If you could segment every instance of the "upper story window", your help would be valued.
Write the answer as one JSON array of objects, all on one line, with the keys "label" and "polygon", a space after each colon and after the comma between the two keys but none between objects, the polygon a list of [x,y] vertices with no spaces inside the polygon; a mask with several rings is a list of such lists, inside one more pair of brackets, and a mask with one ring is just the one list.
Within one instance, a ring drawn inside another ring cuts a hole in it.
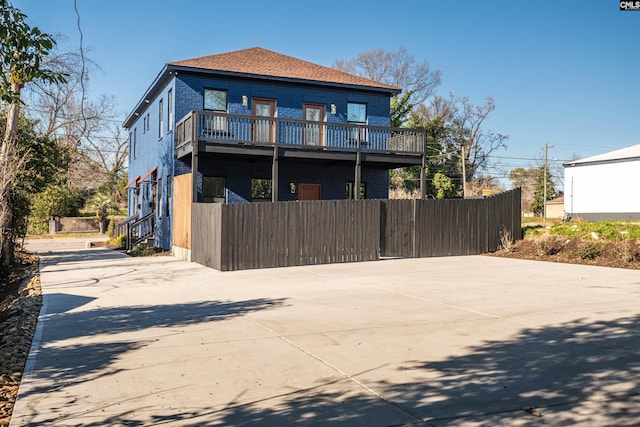
[{"label": "upper story window", "polygon": [[[204,110],[222,112],[227,112],[227,92],[223,90],[209,89],[204,89]],[[204,118],[203,125],[204,123],[204,132],[212,135],[215,133],[227,131],[227,121],[225,117],[215,116],[211,115]]]},{"label": "upper story window", "polygon": [[222,90],[208,89],[204,89],[204,110],[221,111],[227,112],[227,91]]},{"label": "upper story window", "polygon": [[150,117],[148,112],[146,116],[146,121],[143,125],[143,133],[149,130],[150,126]]},{"label": "upper story window", "polygon": [[173,121],[174,123],[173,114],[173,91],[171,88],[168,92],[167,99],[167,104],[168,116],[167,131],[170,132],[173,130]]},{"label": "upper story window", "polygon": [[351,128],[349,130],[349,137],[352,143],[359,144],[364,141],[367,141],[367,130],[356,125],[366,124],[367,112],[367,105],[363,103],[353,103],[349,102],[347,105],[347,122],[356,124]]},{"label": "upper story window", "polygon": [[137,158],[136,157],[137,134],[137,128],[134,128],[133,135],[131,139],[131,145],[130,152],[133,159]]},{"label": "upper story window", "polygon": [[357,123],[366,124],[367,110],[367,105],[362,103],[353,103],[349,102],[347,105],[347,121],[353,123]]},{"label": "upper story window", "polygon": [[159,119],[158,134],[158,138],[162,138],[163,136],[163,123],[164,125],[163,118],[163,99],[160,99],[159,102],[159,108],[158,106],[159,112]]}]

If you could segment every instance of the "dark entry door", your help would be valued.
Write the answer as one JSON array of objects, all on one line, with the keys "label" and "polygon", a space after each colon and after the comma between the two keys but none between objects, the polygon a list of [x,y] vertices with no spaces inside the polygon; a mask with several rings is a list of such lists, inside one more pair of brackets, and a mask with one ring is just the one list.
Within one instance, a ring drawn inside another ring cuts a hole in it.
[{"label": "dark entry door", "polygon": [[322,200],[322,184],[299,184],[298,189],[298,200]]}]

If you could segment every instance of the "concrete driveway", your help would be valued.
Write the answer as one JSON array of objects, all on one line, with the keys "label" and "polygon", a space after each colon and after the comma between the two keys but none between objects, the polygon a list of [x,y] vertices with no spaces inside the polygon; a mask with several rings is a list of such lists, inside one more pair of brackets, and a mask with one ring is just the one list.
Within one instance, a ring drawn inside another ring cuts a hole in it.
[{"label": "concrete driveway", "polygon": [[84,249],[84,242],[50,249],[46,242],[32,242],[31,248],[40,251],[44,304],[11,426],[243,426],[247,425],[388,426],[413,425],[449,426],[544,425],[640,425],[640,271],[545,263],[478,256],[422,259],[407,259],[222,273],[170,257],[131,258],[106,249]]}]

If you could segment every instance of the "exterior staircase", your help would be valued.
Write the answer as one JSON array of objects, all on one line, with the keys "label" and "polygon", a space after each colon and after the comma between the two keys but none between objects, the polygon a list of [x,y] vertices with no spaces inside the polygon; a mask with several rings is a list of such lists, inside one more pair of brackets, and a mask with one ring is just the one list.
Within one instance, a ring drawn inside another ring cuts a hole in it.
[{"label": "exterior staircase", "polygon": [[156,232],[155,221],[155,211],[153,211],[148,214],[140,218],[136,215],[131,216],[116,224],[116,236],[121,236],[123,235],[127,237],[126,249],[129,250],[136,245],[143,243],[145,243],[149,246],[153,246],[154,244]]}]

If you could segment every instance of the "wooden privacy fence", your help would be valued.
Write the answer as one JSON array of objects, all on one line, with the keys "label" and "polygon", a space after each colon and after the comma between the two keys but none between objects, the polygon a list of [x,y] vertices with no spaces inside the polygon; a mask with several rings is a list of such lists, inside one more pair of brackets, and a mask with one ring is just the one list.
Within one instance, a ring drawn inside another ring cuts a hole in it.
[{"label": "wooden privacy fence", "polygon": [[191,260],[222,271],[287,266],[377,260],[381,257],[420,257],[479,254],[494,251],[500,248],[502,235],[509,235],[513,240],[521,237],[520,189],[481,199],[417,200],[345,200],[236,204],[193,203],[191,213]]},{"label": "wooden privacy fence", "polygon": [[223,271],[259,268],[374,260],[379,259],[380,207],[378,200],[354,201],[321,201],[238,204],[211,204],[193,203],[192,213],[193,237],[191,248],[191,260]]},{"label": "wooden privacy fence", "polygon": [[381,200],[381,237],[380,252],[382,257],[426,257],[481,254],[494,251],[500,248],[502,238],[521,239],[521,229],[520,190],[516,189],[483,199],[400,200]]}]

